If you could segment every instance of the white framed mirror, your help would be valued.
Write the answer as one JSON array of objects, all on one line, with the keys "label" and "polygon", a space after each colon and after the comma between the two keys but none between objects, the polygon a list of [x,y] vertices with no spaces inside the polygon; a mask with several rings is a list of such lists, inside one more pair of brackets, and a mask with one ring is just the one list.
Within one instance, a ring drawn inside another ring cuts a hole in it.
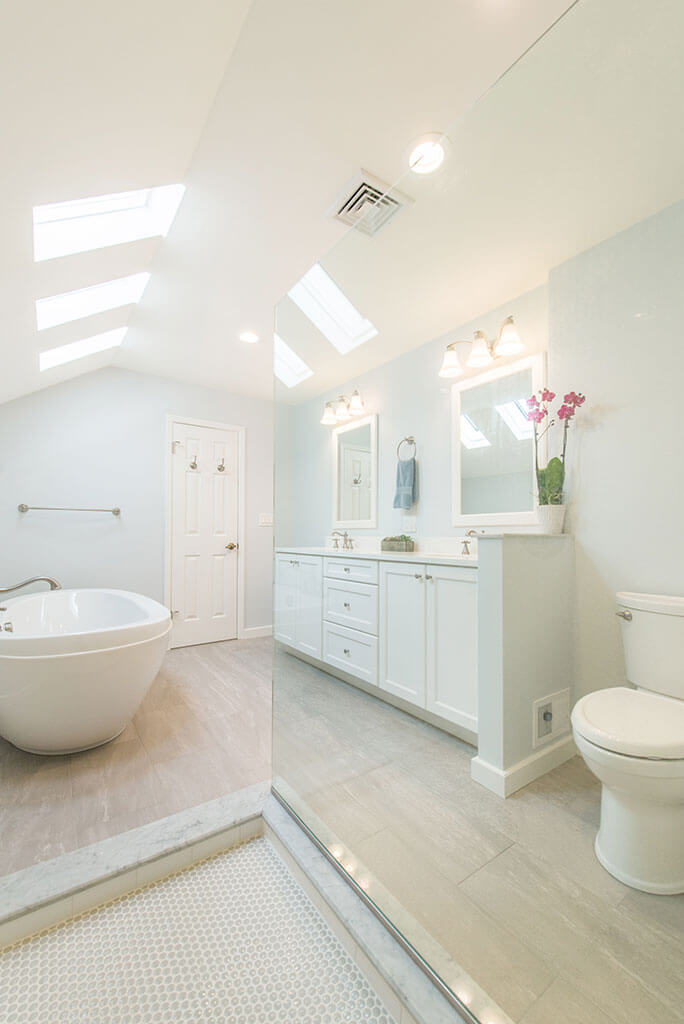
[{"label": "white framed mirror", "polygon": [[[546,356],[541,353],[455,383],[452,389],[451,418],[452,450],[452,521],[454,526],[491,526],[534,525],[538,522],[533,425],[527,418],[527,399],[546,384]],[[540,441],[540,458],[545,458],[545,437]]]},{"label": "white framed mirror", "polygon": [[370,415],[337,427],[332,432],[334,470],[333,477],[333,528],[377,528],[377,415]]}]

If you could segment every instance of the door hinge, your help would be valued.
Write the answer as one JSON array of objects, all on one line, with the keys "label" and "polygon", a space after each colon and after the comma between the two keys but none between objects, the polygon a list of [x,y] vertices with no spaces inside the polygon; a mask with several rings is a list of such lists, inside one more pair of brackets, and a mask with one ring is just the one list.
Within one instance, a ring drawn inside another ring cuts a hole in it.
[{"label": "door hinge", "polygon": [[178,446],[182,444],[183,443],[179,440],[173,440],[171,443],[171,452],[175,455],[176,450],[176,446]]}]

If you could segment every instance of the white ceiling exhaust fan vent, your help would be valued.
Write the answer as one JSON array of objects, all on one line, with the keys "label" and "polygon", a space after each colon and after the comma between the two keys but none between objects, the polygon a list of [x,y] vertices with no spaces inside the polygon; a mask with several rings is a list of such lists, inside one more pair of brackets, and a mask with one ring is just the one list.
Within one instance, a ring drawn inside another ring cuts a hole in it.
[{"label": "white ceiling exhaust fan vent", "polygon": [[370,236],[374,235],[402,208],[412,202],[410,198],[395,190],[365,170],[361,170],[346,187],[338,198],[327,211],[327,215],[357,229]]}]

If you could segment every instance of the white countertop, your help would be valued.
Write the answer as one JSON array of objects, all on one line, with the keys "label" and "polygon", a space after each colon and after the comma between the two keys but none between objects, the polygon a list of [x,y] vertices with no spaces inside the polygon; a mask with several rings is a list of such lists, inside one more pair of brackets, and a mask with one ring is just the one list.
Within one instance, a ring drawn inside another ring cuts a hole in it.
[{"label": "white countertop", "polygon": [[351,550],[347,551],[324,547],[280,547],[275,549],[277,554],[288,554],[315,555],[332,557],[353,558],[364,560],[391,561],[410,563],[452,566],[477,569],[478,565],[476,556],[463,556],[440,553],[434,554],[426,551],[402,552],[370,551]]}]

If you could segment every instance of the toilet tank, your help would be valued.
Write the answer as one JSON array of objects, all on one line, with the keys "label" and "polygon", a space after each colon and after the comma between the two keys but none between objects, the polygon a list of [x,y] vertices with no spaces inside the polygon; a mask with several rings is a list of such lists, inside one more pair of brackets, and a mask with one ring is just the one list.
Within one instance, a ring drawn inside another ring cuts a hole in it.
[{"label": "toilet tank", "polygon": [[617,594],[617,613],[620,617],[624,649],[627,678],[635,687],[670,696],[684,700],[684,597],[680,597],[622,592]]}]

